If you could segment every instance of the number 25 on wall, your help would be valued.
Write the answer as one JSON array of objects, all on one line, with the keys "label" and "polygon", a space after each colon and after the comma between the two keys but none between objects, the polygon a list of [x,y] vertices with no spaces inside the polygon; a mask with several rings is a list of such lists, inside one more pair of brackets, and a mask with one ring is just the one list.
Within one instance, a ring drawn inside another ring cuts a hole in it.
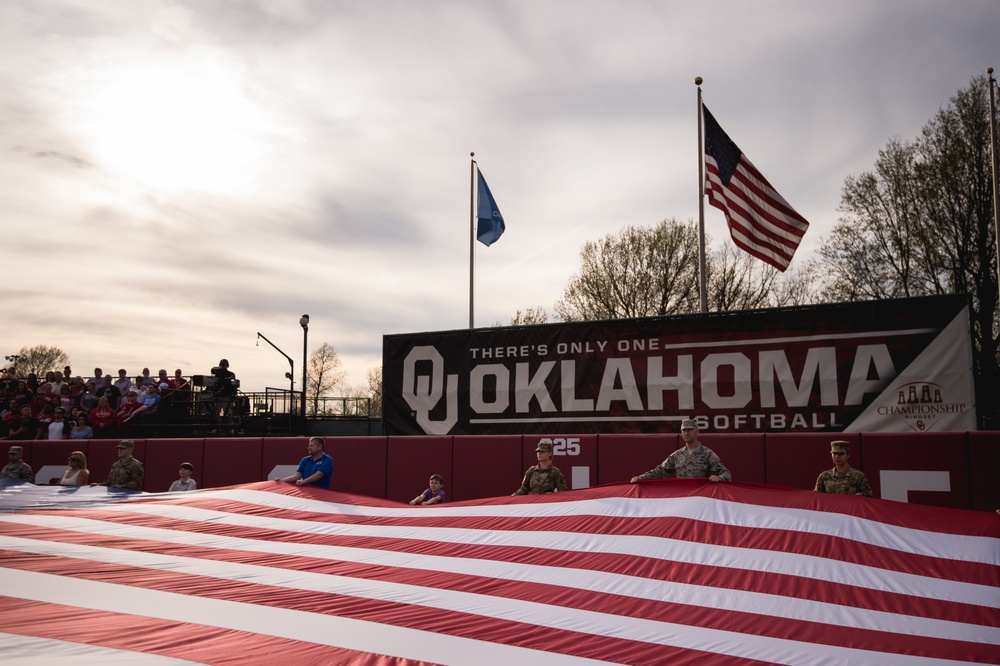
[{"label": "number 25 on wall", "polygon": [[544,442],[551,443],[553,447],[553,456],[563,455],[570,456],[578,456],[580,453],[580,438],[576,437],[572,437],[566,438],[559,437],[555,438],[542,438],[539,442]]}]

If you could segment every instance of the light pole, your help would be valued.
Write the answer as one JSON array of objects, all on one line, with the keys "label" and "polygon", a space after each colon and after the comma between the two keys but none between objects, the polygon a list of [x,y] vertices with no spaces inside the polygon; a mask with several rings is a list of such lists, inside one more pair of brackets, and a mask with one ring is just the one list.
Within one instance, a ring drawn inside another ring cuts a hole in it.
[{"label": "light pole", "polygon": [[265,336],[259,332],[257,334],[258,339],[257,343],[259,346],[259,339],[263,339],[273,348],[285,357],[288,361],[290,365],[290,372],[285,373],[285,377],[290,380],[290,399],[292,399],[292,394],[294,391],[294,360],[286,354]]},{"label": "light pole", "polygon": [[301,412],[303,426],[305,430],[306,418],[306,399],[307,377],[307,344],[309,315],[304,313],[299,321],[300,325],[303,329],[303,354],[302,385]]},{"label": "light pole", "polygon": [[12,367],[14,368],[15,372],[17,372],[17,364],[21,357],[20,355],[16,354],[6,355],[5,358],[8,361],[12,363]]}]

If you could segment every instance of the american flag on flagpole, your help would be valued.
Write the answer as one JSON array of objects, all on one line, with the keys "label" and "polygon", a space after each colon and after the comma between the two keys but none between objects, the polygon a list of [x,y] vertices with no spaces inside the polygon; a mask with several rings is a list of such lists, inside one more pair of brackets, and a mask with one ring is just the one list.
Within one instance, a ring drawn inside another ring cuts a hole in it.
[{"label": "american flag on flagpole", "polygon": [[702,105],[705,127],[705,191],[709,198],[709,203],[724,212],[734,243],[750,254],[782,271],[786,270],[809,225],[768,182],[724,131],[706,107]]},{"label": "american flag on flagpole", "polygon": [[59,663],[361,664],[614,664],[709,663],[855,664],[1000,663],[1000,516],[748,484],[669,480],[607,486],[542,496],[480,500],[425,508],[274,482],[184,493],[133,496],[124,501],[78,492],[23,486],[0,490],[0,649],[6,663],[32,660]]}]

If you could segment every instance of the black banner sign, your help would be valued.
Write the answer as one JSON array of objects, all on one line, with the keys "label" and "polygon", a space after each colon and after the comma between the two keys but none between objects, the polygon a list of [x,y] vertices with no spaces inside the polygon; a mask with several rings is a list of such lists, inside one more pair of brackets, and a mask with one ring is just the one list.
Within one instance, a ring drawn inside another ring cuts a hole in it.
[{"label": "black banner sign", "polygon": [[679,419],[694,418],[712,432],[975,430],[975,416],[967,299],[961,296],[934,297],[712,314],[438,332],[385,336],[383,347],[383,415],[386,434],[458,434],[650,432],[677,431]]}]

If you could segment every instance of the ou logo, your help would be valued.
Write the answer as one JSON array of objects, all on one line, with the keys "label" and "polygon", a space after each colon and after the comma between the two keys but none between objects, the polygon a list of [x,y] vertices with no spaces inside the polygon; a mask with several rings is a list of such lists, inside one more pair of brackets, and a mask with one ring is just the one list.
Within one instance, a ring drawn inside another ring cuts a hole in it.
[{"label": "ou logo", "polygon": [[[434,346],[415,346],[405,357],[403,371],[403,397],[414,413],[416,421],[426,434],[441,435],[447,434],[458,421],[458,374],[445,375],[443,358]],[[446,398],[445,419],[436,421],[430,419],[430,413],[440,401],[442,397]],[[430,374],[417,374],[417,364],[421,361],[430,362]]]}]

